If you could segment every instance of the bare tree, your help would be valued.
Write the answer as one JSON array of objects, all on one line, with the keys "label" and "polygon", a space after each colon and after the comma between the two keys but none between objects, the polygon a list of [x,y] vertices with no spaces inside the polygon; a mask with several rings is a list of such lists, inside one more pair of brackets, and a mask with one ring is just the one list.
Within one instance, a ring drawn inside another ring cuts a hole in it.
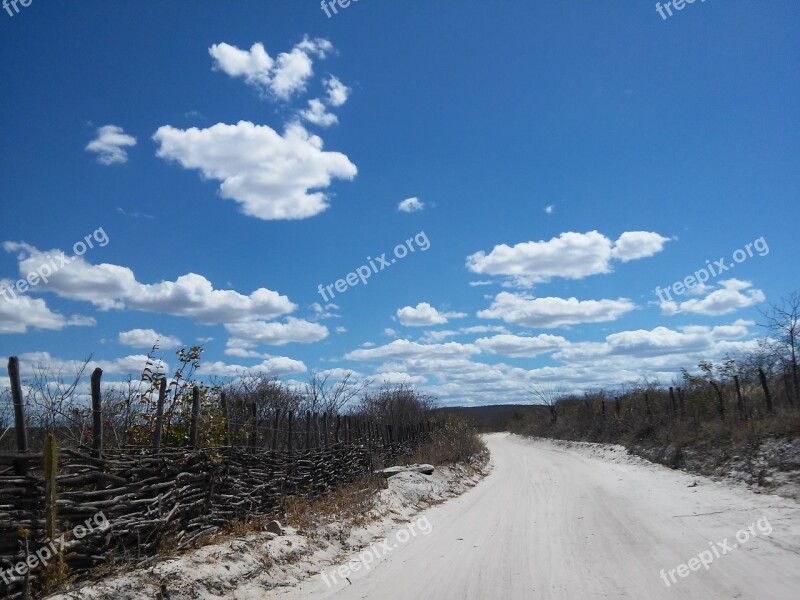
[{"label": "bare tree", "polygon": [[557,402],[567,396],[567,391],[563,386],[552,384],[544,384],[538,383],[536,384],[530,384],[527,389],[528,393],[532,398],[533,403],[543,405],[548,407],[550,412],[551,424],[557,423],[558,416],[557,409]]},{"label": "bare tree", "polygon": [[768,330],[773,339],[782,346],[788,363],[788,369],[792,374],[795,401],[800,401],[800,375],[798,371],[798,353],[800,342],[800,293],[794,292],[787,298],[782,298],[780,305],[771,304],[768,312],[762,312],[765,322],[760,324]]},{"label": "bare tree", "polygon": [[337,414],[353,399],[371,384],[371,380],[353,381],[352,372],[346,373],[342,378],[333,379],[330,371],[322,373],[313,372],[305,388],[305,409],[313,412]]}]

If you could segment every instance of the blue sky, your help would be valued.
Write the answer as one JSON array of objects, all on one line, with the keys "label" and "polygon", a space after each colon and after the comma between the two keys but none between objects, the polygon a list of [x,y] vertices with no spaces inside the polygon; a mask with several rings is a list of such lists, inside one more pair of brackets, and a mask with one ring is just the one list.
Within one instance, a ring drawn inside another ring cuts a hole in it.
[{"label": "blue sky", "polygon": [[[760,334],[758,310],[797,289],[798,63],[800,8],[794,2],[697,1],[664,20],[650,2],[395,2],[360,0],[328,18],[316,1],[211,3],[87,2],[54,5],[35,0],[13,16],[0,11],[0,147],[3,153],[0,282],[8,290],[60,251],[71,258],[75,243],[89,236],[95,246],[23,292],[16,288],[0,298],[0,343],[6,355],[18,354],[26,372],[39,363],[62,369],[91,355],[111,382],[139,372],[155,333],[162,339],[160,355],[172,369],[176,344],[205,346],[203,377],[231,377],[253,368],[302,382],[313,370],[415,384],[448,405],[524,401],[530,384],[551,383],[574,389],[613,386],[645,376],[667,382],[684,366],[750,349]],[[324,303],[317,286],[331,284],[415,236],[428,243],[378,273]],[[726,264],[748,255],[733,268],[661,304],[656,293],[724,256]]]}]

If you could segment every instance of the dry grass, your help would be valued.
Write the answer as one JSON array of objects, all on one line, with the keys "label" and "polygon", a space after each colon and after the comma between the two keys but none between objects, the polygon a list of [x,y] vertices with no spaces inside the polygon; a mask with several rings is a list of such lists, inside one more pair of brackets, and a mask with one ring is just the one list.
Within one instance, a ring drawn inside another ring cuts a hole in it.
[{"label": "dry grass", "polygon": [[386,480],[380,475],[367,475],[351,483],[342,485],[324,496],[310,501],[301,497],[289,497],[286,502],[286,516],[287,524],[297,529],[301,534],[313,537],[318,528],[329,523],[336,522],[352,527],[360,526],[369,522],[371,513],[375,507],[376,493],[386,488]]},{"label": "dry grass", "polygon": [[447,465],[462,464],[468,467],[476,468],[484,464],[488,456],[488,449],[474,427],[465,418],[450,415],[445,423],[443,428],[434,430],[431,434],[430,440],[419,447],[413,458],[415,463],[426,463],[436,465]]}]

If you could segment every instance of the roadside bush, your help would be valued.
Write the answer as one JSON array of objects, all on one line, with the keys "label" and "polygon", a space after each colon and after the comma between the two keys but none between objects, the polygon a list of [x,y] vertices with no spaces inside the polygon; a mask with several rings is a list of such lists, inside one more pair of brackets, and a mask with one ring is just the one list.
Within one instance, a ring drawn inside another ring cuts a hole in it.
[{"label": "roadside bush", "polygon": [[430,440],[420,447],[414,457],[415,462],[439,465],[460,463],[475,466],[481,466],[488,458],[488,449],[472,424],[467,420],[461,417],[449,416],[442,427],[432,431]]}]

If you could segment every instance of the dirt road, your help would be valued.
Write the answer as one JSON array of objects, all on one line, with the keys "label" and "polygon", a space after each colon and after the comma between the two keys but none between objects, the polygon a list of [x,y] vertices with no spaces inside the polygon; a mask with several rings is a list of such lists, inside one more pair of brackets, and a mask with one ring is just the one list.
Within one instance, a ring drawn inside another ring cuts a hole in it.
[{"label": "dirt road", "polygon": [[544,599],[725,599],[794,600],[800,593],[800,504],[779,497],[763,495],[653,465],[611,449],[582,446],[570,450],[545,442],[525,440],[505,434],[487,436],[493,463],[492,473],[472,491],[422,514],[430,528],[413,535],[396,531],[384,544],[368,549],[343,569],[346,579],[328,568],[327,584],[320,575],[273,597],[401,600]]}]

